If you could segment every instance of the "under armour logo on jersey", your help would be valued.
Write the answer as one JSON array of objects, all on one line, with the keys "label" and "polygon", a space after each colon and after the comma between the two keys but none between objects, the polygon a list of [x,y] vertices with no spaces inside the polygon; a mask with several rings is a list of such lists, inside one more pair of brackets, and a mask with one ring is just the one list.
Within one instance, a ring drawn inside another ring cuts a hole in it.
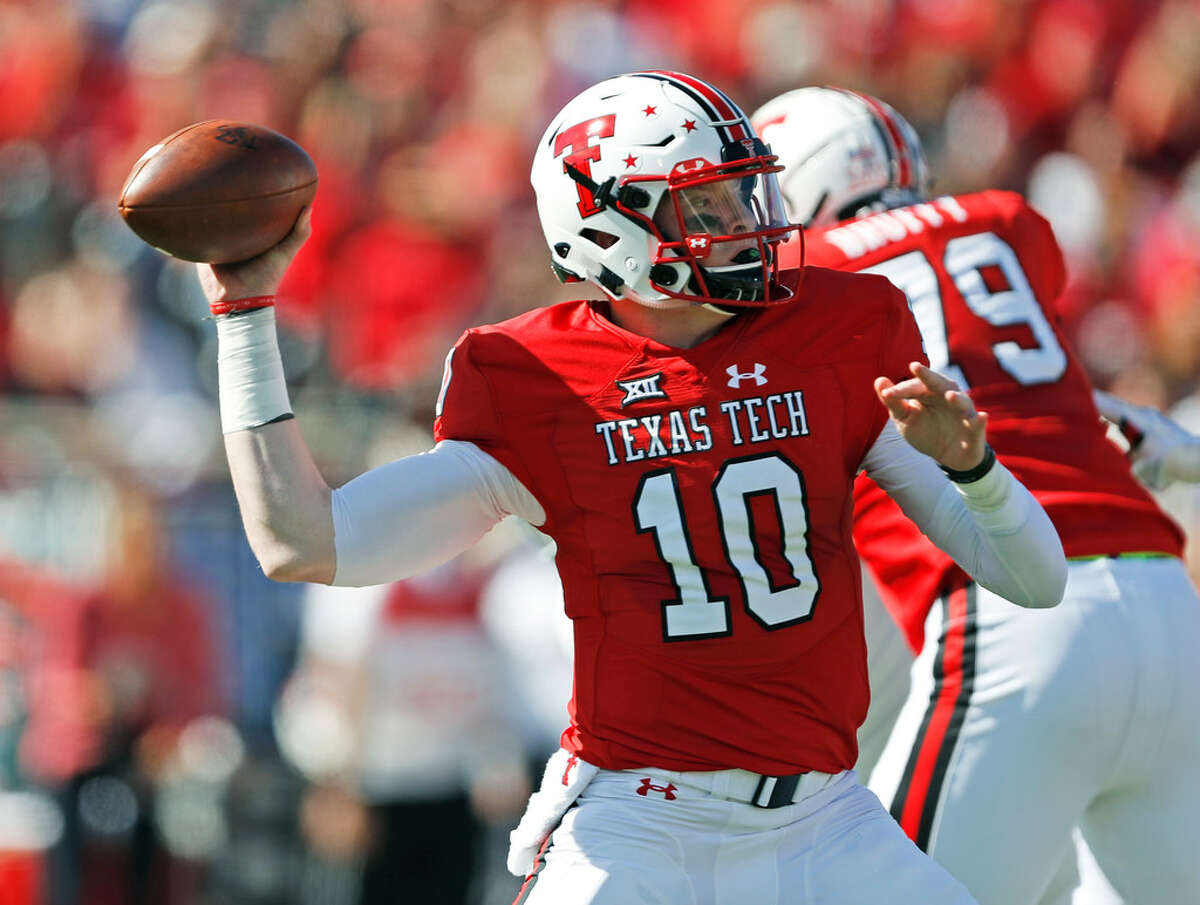
[{"label": "under armour logo on jersey", "polygon": [[639,401],[650,398],[669,398],[660,383],[665,375],[661,372],[655,374],[626,380],[617,380],[616,383],[626,394],[621,403],[622,408]]},{"label": "under armour logo on jersey", "polygon": [[673,784],[668,782],[665,786],[653,784],[650,777],[646,777],[641,780],[641,784],[637,790],[637,794],[646,797],[652,791],[662,793],[665,800],[671,801],[676,799],[674,792],[678,789]]},{"label": "under armour logo on jersey", "polygon": [[727,367],[726,372],[730,377],[727,384],[730,388],[739,389],[742,380],[747,380],[754,379],[756,386],[761,386],[767,383],[765,376],[765,365],[756,362],[753,366],[754,370],[750,372],[741,372],[737,365],[731,365]]}]

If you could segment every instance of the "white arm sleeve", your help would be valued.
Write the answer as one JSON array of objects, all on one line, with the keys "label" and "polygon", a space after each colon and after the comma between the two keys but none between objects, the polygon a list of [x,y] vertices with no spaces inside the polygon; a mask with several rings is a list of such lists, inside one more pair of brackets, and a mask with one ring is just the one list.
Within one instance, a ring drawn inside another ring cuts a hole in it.
[{"label": "white arm sleeve", "polygon": [[1049,517],[1025,487],[999,462],[981,479],[968,485],[949,481],[934,460],[912,448],[889,421],[864,459],[862,466],[930,540],[947,553],[981,585],[1016,604],[1027,607],[1051,607],[1060,601],[1066,584],[1067,568],[1060,540]]},{"label": "white arm sleeve", "polygon": [[342,586],[364,586],[402,579],[437,566],[467,549],[503,518],[514,514],[537,526],[543,524],[547,516],[537,500],[506,467],[471,443],[447,439],[428,452],[403,458],[367,472],[331,493],[337,569],[332,584]]}]

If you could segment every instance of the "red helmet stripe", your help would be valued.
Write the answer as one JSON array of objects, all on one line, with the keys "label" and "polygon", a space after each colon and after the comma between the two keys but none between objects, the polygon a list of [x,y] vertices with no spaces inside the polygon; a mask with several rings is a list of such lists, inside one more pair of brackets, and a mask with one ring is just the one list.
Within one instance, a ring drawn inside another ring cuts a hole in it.
[{"label": "red helmet stripe", "polygon": [[912,181],[912,166],[907,144],[901,131],[885,108],[873,97],[856,91],[845,89],[849,93],[861,100],[882,124],[896,151],[898,166],[898,187],[905,188],[911,187]]},{"label": "red helmet stripe", "polygon": [[745,117],[725,94],[706,82],[685,74],[664,70],[649,70],[650,73],[680,82],[702,96],[714,109],[720,118],[727,121],[737,121],[729,125],[731,139],[737,141],[749,137],[741,124]]},{"label": "red helmet stripe", "polygon": [[787,120],[787,113],[781,113],[767,119],[761,120],[753,124],[756,132],[760,134],[768,127],[782,123]]}]

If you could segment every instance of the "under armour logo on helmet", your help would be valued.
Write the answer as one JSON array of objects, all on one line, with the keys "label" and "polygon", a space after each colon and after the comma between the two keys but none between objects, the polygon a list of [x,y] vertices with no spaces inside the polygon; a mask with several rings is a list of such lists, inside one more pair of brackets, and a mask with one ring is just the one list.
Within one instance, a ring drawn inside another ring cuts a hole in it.
[{"label": "under armour logo on helmet", "polygon": [[646,797],[652,791],[663,793],[664,799],[670,801],[677,799],[674,793],[677,789],[673,784],[668,782],[665,786],[653,784],[650,777],[646,777],[641,780],[641,784],[637,790],[637,794]]},{"label": "under armour logo on helmet", "polygon": [[742,380],[754,379],[756,386],[761,386],[767,383],[765,376],[765,365],[755,362],[753,372],[741,372],[737,365],[731,365],[727,367],[726,373],[731,376],[727,384],[730,388],[738,389]]},{"label": "under armour logo on helmet", "polygon": [[689,234],[686,238],[686,244],[693,257],[698,258],[707,257],[711,249],[711,236],[706,233]]},{"label": "under armour logo on helmet", "polygon": [[704,158],[691,158],[680,162],[675,165],[672,170],[672,174],[676,175],[691,172],[712,166],[710,162]]}]

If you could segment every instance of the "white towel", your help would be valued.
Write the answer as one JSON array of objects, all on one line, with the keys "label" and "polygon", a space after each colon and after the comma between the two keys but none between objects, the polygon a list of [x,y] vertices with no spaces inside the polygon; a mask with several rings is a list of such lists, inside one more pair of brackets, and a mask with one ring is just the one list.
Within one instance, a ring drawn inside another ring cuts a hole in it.
[{"label": "white towel", "polygon": [[533,870],[536,857],[544,842],[561,821],[563,815],[597,773],[598,768],[561,749],[549,758],[539,789],[531,796],[525,812],[518,826],[511,832],[507,866],[510,872],[520,877],[528,876]]}]

